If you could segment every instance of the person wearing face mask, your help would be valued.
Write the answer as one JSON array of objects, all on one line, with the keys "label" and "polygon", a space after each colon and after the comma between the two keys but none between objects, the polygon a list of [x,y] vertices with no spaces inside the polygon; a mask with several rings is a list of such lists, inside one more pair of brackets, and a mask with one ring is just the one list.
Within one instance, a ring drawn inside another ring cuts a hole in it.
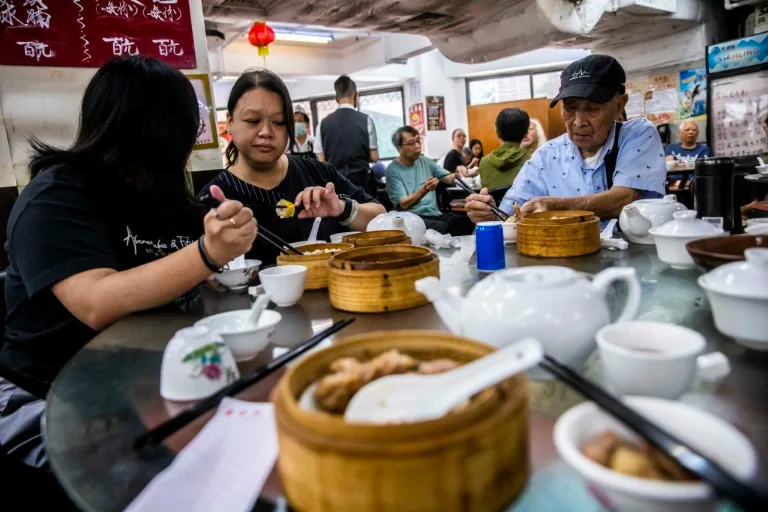
[{"label": "person wearing face mask", "polygon": [[[245,71],[234,84],[227,103],[227,128],[233,138],[226,151],[228,166],[198,193],[198,199],[205,197],[213,186],[219,186],[228,198],[250,206],[259,225],[276,234],[288,242],[307,241],[316,218],[321,218],[317,239],[327,241],[331,234],[350,231],[365,231],[369,221],[386,210],[362,189],[343,176],[330,164],[285,153],[285,148],[295,146],[294,116],[290,95],[283,81],[275,74],[265,69]],[[279,251],[258,237],[246,257],[262,260],[264,265],[274,263]],[[296,216],[289,218],[279,218],[274,207],[281,199],[296,203]]]},{"label": "person wearing face mask", "polygon": [[[551,107],[562,101],[561,112],[567,132],[538,149],[523,167],[499,206],[505,213],[512,214],[515,204],[522,205],[522,214],[555,210],[588,210],[604,220],[617,217],[624,206],[638,199],[663,197],[667,171],[664,152],[658,130],[646,119],[640,118],[621,123],[615,121],[621,114],[628,100],[625,88],[626,75],[618,61],[607,55],[592,55],[571,64],[562,72],[560,90]],[[485,188],[481,193],[468,196],[466,207],[468,215],[475,222],[495,219],[489,205],[495,203]]]},{"label": "person wearing face mask", "polygon": [[307,133],[310,121],[309,116],[305,113],[297,110],[294,114],[295,129],[296,139],[290,150],[290,154],[304,158],[309,158],[316,159],[317,156],[314,150],[315,143],[315,139]]}]

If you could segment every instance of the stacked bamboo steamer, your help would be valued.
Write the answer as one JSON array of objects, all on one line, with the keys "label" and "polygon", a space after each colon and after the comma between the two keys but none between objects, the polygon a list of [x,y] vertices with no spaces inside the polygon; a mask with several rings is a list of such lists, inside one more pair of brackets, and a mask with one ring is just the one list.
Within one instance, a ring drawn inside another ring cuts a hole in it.
[{"label": "stacked bamboo steamer", "polygon": [[[305,285],[305,290],[311,290],[324,289],[328,287],[328,262],[335,253],[327,253],[294,255],[280,254],[277,258],[276,262],[278,266],[291,265],[302,265],[307,267],[307,275]],[[311,252],[316,250],[337,249],[340,251],[346,251],[355,247],[351,244],[345,243],[319,243],[301,246],[298,250],[304,253]]]},{"label": "stacked bamboo steamer", "polygon": [[517,252],[528,256],[543,257],[563,257],[580,256],[594,253],[600,250],[600,219],[591,212],[587,211],[550,211],[524,215],[517,223]]},{"label": "stacked bamboo steamer", "polygon": [[439,258],[427,248],[408,245],[389,245],[359,248],[336,254],[329,260],[329,274],[328,285],[330,301],[333,307],[345,311],[365,313],[401,310],[428,304],[428,298],[415,290],[414,282],[426,276],[439,277]]},{"label": "stacked bamboo steamer", "polygon": [[358,233],[351,235],[347,235],[342,238],[342,242],[352,244],[357,248],[378,246],[398,244],[411,244],[411,240],[405,231],[399,230],[380,230],[378,231],[373,231]]},{"label": "stacked bamboo steamer", "polygon": [[526,374],[519,374],[476,396],[465,410],[426,422],[383,425],[347,424],[342,416],[301,408],[297,399],[308,387],[326,374],[332,361],[344,357],[354,357],[363,362],[394,348],[419,360],[447,358],[463,363],[485,356],[495,350],[490,346],[446,333],[422,331],[391,331],[360,334],[307,357],[288,370],[272,394],[280,448],[278,466],[283,487],[291,506],[299,512],[412,512],[430,510],[445,512],[501,512],[522,492],[529,475],[528,420],[529,391]]}]

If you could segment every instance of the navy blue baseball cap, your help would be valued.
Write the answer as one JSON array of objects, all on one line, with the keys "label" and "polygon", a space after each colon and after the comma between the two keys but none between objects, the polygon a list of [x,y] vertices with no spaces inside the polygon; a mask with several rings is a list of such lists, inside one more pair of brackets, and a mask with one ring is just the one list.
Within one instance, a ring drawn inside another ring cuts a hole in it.
[{"label": "navy blue baseball cap", "polygon": [[561,83],[558,95],[552,101],[549,107],[554,107],[560,99],[573,98],[583,98],[598,103],[606,103],[618,94],[625,94],[626,75],[621,65],[612,57],[605,55],[591,55],[572,63],[561,72]]}]

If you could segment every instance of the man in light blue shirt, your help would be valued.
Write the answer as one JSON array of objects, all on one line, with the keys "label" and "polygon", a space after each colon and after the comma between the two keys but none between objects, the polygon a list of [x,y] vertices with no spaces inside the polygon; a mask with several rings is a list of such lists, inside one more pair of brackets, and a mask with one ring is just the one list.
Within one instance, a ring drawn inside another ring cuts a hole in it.
[{"label": "man in light blue shirt", "polygon": [[[645,119],[634,119],[620,125],[613,121],[619,118],[628,100],[624,85],[626,78],[623,68],[612,56],[592,55],[571,64],[562,72],[560,91],[550,107],[562,99],[561,114],[566,126],[567,133],[550,141],[536,151],[522,169],[502,201],[500,208],[511,215],[515,204],[520,205],[523,214],[554,210],[588,210],[603,219],[616,218],[624,206],[638,199],[662,197],[665,189],[666,169],[664,150],[655,126]],[[481,193],[468,196],[466,209],[473,222],[496,220],[489,206],[494,201],[485,188]]]}]

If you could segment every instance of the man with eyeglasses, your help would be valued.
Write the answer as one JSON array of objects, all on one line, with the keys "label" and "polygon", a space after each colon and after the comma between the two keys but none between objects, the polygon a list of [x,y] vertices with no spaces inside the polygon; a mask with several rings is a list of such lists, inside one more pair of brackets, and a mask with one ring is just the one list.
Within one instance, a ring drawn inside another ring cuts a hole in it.
[{"label": "man with eyeglasses", "polygon": [[[662,197],[665,189],[666,169],[664,150],[656,127],[643,117],[622,123],[615,122],[621,115],[628,100],[625,88],[626,76],[622,67],[614,58],[604,55],[592,55],[571,64],[562,72],[560,90],[550,107],[562,100],[561,114],[568,132],[540,147],[523,167],[499,207],[511,215],[515,204],[521,205],[522,214],[556,210],[585,210],[593,212],[602,219],[616,218],[624,206],[638,199]],[[473,222],[496,220],[488,204],[495,204],[485,188],[481,193],[468,196],[466,209]]]},{"label": "man with eyeglasses", "polygon": [[[456,212],[442,213],[439,209],[435,190],[439,182],[449,185],[454,184],[456,174],[450,173],[422,154],[422,141],[417,130],[409,126],[404,126],[395,131],[392,137],[393,144],[398,150],[399,156],[388,165],[386,178],[387,190],[390,199],[397,209],[411,212],[420,216],[425,222],[427,229],[433,229],[441,233],[457,236],[471,234],[475,227],[467,216]],[[461,176],[464,171],[461,167],[456,172]]]}]

